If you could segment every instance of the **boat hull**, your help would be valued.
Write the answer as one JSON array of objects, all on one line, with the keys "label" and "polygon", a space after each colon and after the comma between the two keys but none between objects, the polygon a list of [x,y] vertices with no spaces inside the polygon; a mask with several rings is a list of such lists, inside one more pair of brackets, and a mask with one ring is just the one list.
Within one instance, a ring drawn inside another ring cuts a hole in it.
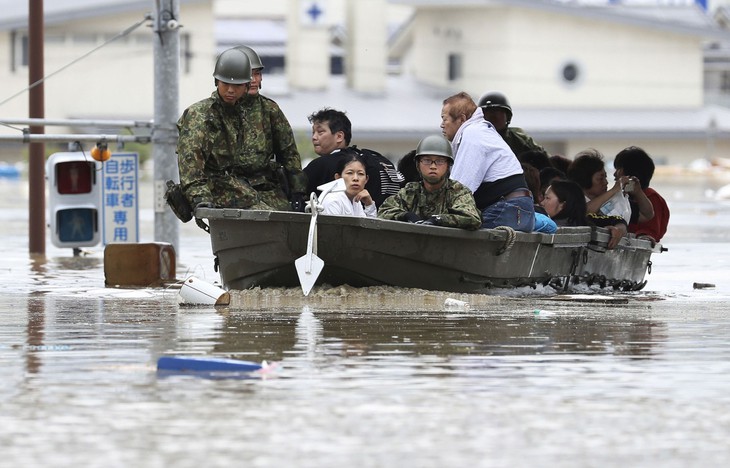
[{"label": "boat hull", "polygon": [[[652,249],[648,242],[627,239],[616,249],[607,252],[599,243],[607,240],[607,234],[590,227],[564,228],[557,234],[523,233],[500,229],[472,231],[420,225],[378,219],[319,215],[317,219],[316,255],[324,261],[324,268],[316,284],[342,285],[347,284],[357,287],[383,285],[469,293],[486,292],[495,288],[543,285],[564,287],[573,282],[596,282],[606,285],[635,286],[643,282]],[[211,243],[224,287],[228,289],[248,289],[254,287],[294,287],[300,285],[293,261],[305,254],[311,214],[225,209],[204,209],[197,214],[208,221],[211,231]]]}]

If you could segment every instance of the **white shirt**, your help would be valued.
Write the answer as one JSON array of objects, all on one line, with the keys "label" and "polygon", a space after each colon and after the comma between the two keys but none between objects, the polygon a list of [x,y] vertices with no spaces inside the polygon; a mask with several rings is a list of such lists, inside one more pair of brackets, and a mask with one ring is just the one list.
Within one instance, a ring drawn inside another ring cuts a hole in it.
[{"label": "white shirt", "polygon": [[346,194],[346,187],[344,179],[340,178],[316,188],[322,192],[318,200],[319,204],[324,208],[322,214],[329,215],[338,215],[362,217],[377,217],[377,209],[375,203],[364,207],[362,203],[351,201]]},{"label": "white shirt", "polygon": [[460,126],[451,144],[454,156],[454,162],[450,178],[458,181],[469,188],[472,192],[476,191],[483,182],[493,182],[517,174],[523,173],[521,165],[514,153],[491,123],[485,120],[482,109],[478,107],[472,116]]}]

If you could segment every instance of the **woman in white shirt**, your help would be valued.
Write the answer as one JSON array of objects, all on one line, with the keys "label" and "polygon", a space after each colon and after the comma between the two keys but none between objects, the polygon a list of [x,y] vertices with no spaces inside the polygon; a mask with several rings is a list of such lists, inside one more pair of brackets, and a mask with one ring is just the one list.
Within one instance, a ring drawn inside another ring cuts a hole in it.
[{"label": "woman in white shirt", "polygon": [[359,155],[353,154],[339,161],[334,181],[322,185],[317,188],[322,191],[318,201],[323,208],[323,215],[338,215],[364,217],[377,217],[377,208],[370,194],[365,188],[368,178],[366,172],[366,163]]}]

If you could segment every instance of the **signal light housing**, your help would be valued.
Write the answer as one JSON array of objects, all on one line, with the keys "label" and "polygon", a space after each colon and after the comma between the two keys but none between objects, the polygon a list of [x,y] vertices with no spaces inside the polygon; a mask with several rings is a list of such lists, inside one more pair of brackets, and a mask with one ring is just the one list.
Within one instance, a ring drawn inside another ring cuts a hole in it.
[{"label": "signal light housing", "polygon": [[100,176],[101,164],[89,158],[81,152],[66,152],[52,154],[46,162],[46,176],[48,183],[48,224],[51,230],[51,241],[57,247],[65,247],[74,248],[94,246],[100,242],[101,177]]}]

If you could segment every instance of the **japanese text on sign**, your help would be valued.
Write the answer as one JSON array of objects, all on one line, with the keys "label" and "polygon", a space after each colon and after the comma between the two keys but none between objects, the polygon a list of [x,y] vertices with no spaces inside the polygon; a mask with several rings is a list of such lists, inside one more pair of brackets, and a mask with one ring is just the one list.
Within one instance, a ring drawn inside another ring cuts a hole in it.
[{"label": "japanese text on sign", "polygon": [[138,196],[138,154],[134,153],[112,154],[111,159],[104,163],[102,170],[103,175],[102,196],[104,219],[103,223],[104,229],[104,245],[113,242],[134,243],[139,241],[139,232],[138,219],[139,215]]}]

